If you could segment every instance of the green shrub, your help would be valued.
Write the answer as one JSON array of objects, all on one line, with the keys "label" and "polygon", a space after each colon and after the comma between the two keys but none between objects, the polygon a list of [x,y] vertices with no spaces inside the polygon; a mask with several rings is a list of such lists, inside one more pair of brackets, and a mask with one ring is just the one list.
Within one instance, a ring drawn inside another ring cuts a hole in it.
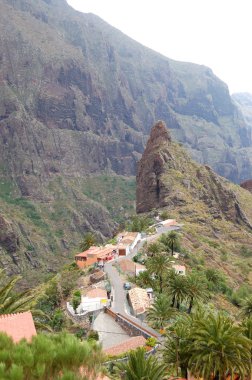
[{"label": "green shrub", "polygon": [[146,346],[153,347],[157,344],[157,339],[153,337],[149,337],[146,341]]},{"label": "green shrub", "polygon": [[88,333],[88,341],[93,340],[98,341],[99,339],[99,334],[98,332],[94,330],[90,330]]}]

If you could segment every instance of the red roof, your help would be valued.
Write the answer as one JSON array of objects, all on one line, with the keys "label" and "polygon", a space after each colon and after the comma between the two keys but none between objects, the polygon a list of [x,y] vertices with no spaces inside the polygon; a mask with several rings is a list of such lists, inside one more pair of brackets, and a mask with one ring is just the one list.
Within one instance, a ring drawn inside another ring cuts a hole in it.
[{"label": "red roof", "polygon": [[138,349],[136,348],[145,346],[146,340],[143,336],[135,336],[137,337],[133,337],[117,345],[110,348],[105,349],[104,352],[108,355],[118,355],[124,353],[128,351]]},{"label": "red roof", "polygon": [[15,343],[19,342],[20,340],[24,338],[28,341],[31,341],[32,337],[36,335],[36,331],[32,315],[30,311],[21,313],[13,314],[0,315],[0,331],[5,333],[12,338]]}]

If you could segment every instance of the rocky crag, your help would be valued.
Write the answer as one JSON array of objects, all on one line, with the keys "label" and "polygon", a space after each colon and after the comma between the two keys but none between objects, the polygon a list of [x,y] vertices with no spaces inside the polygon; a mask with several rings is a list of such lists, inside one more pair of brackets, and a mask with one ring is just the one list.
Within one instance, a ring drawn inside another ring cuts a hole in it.
[{"label": "rocky crag", "polygon": [[252,194],[252,179],[245,181],[241,183],[241,187],[251,192]]},{"label": "rocky crag", "polygon": [[207,67],[170,60],[140,45],[92,14],[82,14],[69,7],[65,0],[0,0],[0,213],[5,225],[4,230],[10,241],[17,239],[18,243],[10,248],[4,237],[0,239],[0,265],[5,267],[8,273],[21,272],[29,274],[31,269],[54,270],[74,254],[70,251],[87,231],[99,231],[101,240],[111,236],[116,227],[115,217],[133,207],[133,190],[131,176],[135,174],[136,164],[142,154],[149,132],[149,126],[157,119],[162,118],[169,124],[172,136],[181,141],[199,162],[207,163],[221,174],[237,182],[251,176],[251,131],[239,110],[229,95],[228,88]]},{"label": "rocky crag", "polygon": [[[231,275],[237,268],[235,269],[242,252],[250,252],[252,245],[252,194],[215,173],[209,166],[201,165],[192,160],[186,151],[178,144],[173,142],[169,131],[163,121],[159,121],[153,127],[143,155],[138,164],[137,175],[136,207],[138,213],[161,212],[165,210],[171,218],[176,218],[184,225],[183,230],[190,250],[203,260],[207,259],[214,265],[220,266],[226,270],[229,276],[237,277],[238,283],[242,277]],[[223,255],[228,262],[224,265],[221,259]],[[238,272],[240,276],[240,268]]]}]

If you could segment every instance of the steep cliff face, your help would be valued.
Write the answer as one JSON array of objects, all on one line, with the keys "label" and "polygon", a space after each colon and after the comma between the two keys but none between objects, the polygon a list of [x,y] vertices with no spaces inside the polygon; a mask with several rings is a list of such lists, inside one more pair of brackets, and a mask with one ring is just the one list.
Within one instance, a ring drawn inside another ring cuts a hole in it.
[{"label": "steep cliff face", "polygon": [[145,212],[161,216],[165,214],[181,223],[182,227],[179,233],[183,246],[185,257],[185,262],[191,268],[200,270],[205,267],[219,269],[226,274],[230,285],[236,287],[246,284],[252,285],[251,268],[252,262],[251,258],[252,236],[252,194],[215,173],[209,166],[200,165],[193,161],[181,146],[171,140],[170,134],[163,122],[160,121],[153,126],[146,148],[138,165],[137,176],[137,209],[139,213]]},{"label": "steep cliff face", "polygon": [[137,177],[137,212],[148,212],[154,209],[165,207],[171,210],[179,209],[182,214],[189,205],[192,209],[195,205],[195,212],[198,205],[212,220],[222,219],[241,225],[252,230],[252,220],[250,220],[240,203],[236,193],[231,189],[228,181],[218,175],[209,167],[196,164],[180,146],[172,141],[164,122],[158,121],[153,127],[145,150],[141,159],[138,164]]},{"label": "steep cliff face", "polygon": [[[208,163],[222,174],[235,181],[251,177],[251,134],[245,121],[229,95],[227,87],[207,67],[172,61],[140,45],[92,14],[83,14],[76,12],[68,6],[65,0],[0,0],[0,204],[3,217],[12,223],[14,234],[19,240],[15,259],[0,240],[4,265],[10,272],[27,271],[31,268],[44,267],[55,268],[72,256],[71,250],[87,230],[98,231],[101,239],[111,236],[116,227],[114,220],[123,209],[132,208],[133,199],[126,199],[129,188],[133,195],[131,180],[125,182],[117,175],[130,176],[135,174],[136,164],[142,154],[149,132],[149,126],[157,119],[162,118],[169,124],[172,136],[183,143],[198,161]],[[109,198],[117,199],[115,207]],[[101,188],[107,193],[106,197],[100,192]],[[107,187],[102,183],[105,175]],[[94,179],[90,188],[90,179]]]}]

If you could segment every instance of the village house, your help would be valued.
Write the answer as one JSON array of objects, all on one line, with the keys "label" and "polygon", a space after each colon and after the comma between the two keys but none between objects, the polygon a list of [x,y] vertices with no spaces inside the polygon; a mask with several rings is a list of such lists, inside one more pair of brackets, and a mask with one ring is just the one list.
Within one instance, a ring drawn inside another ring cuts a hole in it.
[{"label": "village house", "polygon": [[117,244],[118,252],[119,256],[126,256],[133,251],[133,250],[136,246],[139,241],[140,243],[141,238],[141,234],[138,232],[132,232],[124,231],[117,235],[117,240],[118,246]]},{"label": "village house", "polygon": [[129,301],[133,311],[134,315],[136,316],[144,314],[151,305],[151,301],[146,289],[144,289],[136,287],[136,288],[131,289],[128,294],[129,296]]},{"label": "village house", "polygon": [[175,271],[176,274],[184,275],[185,277],[186,273],[186,269],[184,265],[179,265],[175,264],[173,265],[172,266],[172,267]]},{"label": "village house", "polygon": [[81,314],[85,312],[91,312],[103,309],[105,306],[109,306],[109,301],[107,295],[107,291],[103,289],[97,288],[95,288],[86,293],[86,295],[81,297],[81,302],[77,309],[77,314]]},{"label": "village house", "polygon": [[12,338],[15,343],[17,343],[22,339],[26,339],[29,343],[32,339],[32,337],[37,335],[32,315],[30,311],[25,311],[27,312],[23,312],[12,314],[0,315],[0,332],[5,333]]},{"label": "village house", "polygon": [[83,252],[76,255],[75,256],[75,261],[79,268],[81,269],[92,265],[96,263],[102,263],[102,265],[105,261],[109,261],[113,259],[114,259],[117,254],[117,247],[113,245],[110,244],[103,247],[104,246],[92,246],[87,250]]}]

